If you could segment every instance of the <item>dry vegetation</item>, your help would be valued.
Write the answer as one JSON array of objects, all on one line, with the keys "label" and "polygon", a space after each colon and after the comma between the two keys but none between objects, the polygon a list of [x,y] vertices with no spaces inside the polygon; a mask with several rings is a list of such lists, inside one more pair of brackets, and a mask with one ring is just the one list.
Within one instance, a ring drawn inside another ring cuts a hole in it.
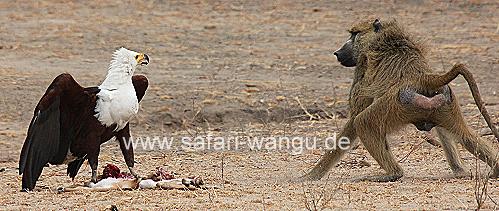
[{"label": "dry vegetation", "polygon": [[[405,24],[410,31],[428,41],[430,62],[437,71],[447,70],[457,61],[467,63],[475,75],[483,97],[495,122],[499,122],[499,104],[497,68],[499,64],[499,5],[496,1],[440,2],[411,0],[406,2],[384,1],[376,4],[369,1],[158,1],[94,1],[76,3],[71,1],[0,1],[0,10],[0,149],[0,209],[39,208],[105,208],[115,204],[117,208],[158,209],[299,209],[345,208],[350,209],[474,209],[495,209],[499,198],[498,179],[484,180],[474,176],[462,179],[453,178],[441,149],[424,141],[420,133],[411,126],[389,138],[407,176],[396,183],[353,182],[356,177],[383,172],[362,147],[352,152],[323,181],[300,184],[286,182],[310,168],[320,158],[321,150],[312,150],[296,155],[284,150],[270,151],[257,151],[244,148],[238,151],[212,151],[174,150],[137,151],[138,171],[145,173],[159,166],[164,166],[182,176],[199,175],[219,189],[192,191],[162,190],[116,191],[102,193],[84,192],[57,194],[54,189],[62,185],[82,184],[90,178],[90,168],[85,164],[74,182],[66,177],[64,166],[46,168],[34,193],[19,193],[20,180],[16,170],[19,153],[34,106],[52,79],[62,72],[70,72],[82,85],[96,85],[103,79],[112,51],[121,45],[151,54],[152,64],[138,72],[149,77],[151,85],[143,102],[139,117],[133,121],[132,131],[135,137],[154,136],[193,137],[245,135],[250,136],[284,136],[325,137],[338,130],[345,123],[347,94],[351,80],[352,70],[339,66],[331,54],[347,37],[345,29],[359,17],[369,14],[387,18],[394,17]],[[459,97],[465,117],[473,130],[486,134],[485,127],[463,80],[459,79],[451,85]],[[103,146],[99,164],[113,163],[125,166],[116,142],[109,142]],[[463,150],[462,154],[471,174],[486,175],[488,169]]]}]

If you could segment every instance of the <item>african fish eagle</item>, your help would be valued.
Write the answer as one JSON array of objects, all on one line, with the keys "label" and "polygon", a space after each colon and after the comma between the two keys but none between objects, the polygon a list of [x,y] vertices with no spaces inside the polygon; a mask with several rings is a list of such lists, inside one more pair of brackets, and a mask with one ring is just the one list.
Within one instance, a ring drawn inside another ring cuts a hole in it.
[{"label": "african fish eagle", "polygon": [[118,141],[126,163],[132,175],[138,177],[134,170],[134,159],[133,148],[130,142],[129,120],[137,114],[140,101],[143,97],[148,86],[148,79],[142,75],[133,75],[138,65],[148,65],[149,57],[145,54],[132,51],[124,48],[120,48],[114,52],[106,77],[100,86],[84,88],[77,83],[70,74],[66,73],[60,75],[55,78],[35,108],[34,112],[20,156],[19,167],[19,173],[22,177],[22,191],[29,191],[33,189],[45,166],[49,163],[54,165],[68,164],[67,173],[73,180],[84,161],[88,159],[92,172],[92,181],[97,182],[98,157],[100,150],[100,145],[115,136]]}]

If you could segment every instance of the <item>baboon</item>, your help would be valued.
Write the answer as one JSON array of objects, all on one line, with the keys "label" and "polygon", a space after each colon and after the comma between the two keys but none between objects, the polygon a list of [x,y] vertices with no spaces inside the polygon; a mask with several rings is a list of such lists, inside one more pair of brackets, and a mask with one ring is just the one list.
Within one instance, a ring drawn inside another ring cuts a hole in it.
[{"label": "baboon", "polygon": [[[464,176],[466,173],[454,142],[459,142],[470,152],[488,164],[492,169],[491,177],[499,177],[498,152],[490,143],[480,138],[467,127],[460,110],[458,101],[448,84],[459,75],[463,76],[467,82],[477,106],[496,138],[499,139],[499,135],[481,99],[478,88],[471,74],[463,64],[457,64],[448,72],[442,75],[434,73],[425,56],[425,50],[422,44],[414,39],[402,29],[394,19],[383,24],[377,19],[365,21],[355,24],[349,31],[350,37],[346,43],[334,53],[340,63],[347,67],[355,67],[354,78],[349,95],[350,118],[340,133],[340,137],[347,137],[350,141],[350,148],[357,146],[359,138],[370,154],[387,173],[383,175],[373,176],[366,176],[360,180],[382,182],[395,181],[403,176],[403,170],[395,159],[386,140],[386,136],[406,125],[411,124],[415,125],[419,130],[428,131],[435,127],[441,142],[447,160],[452,170],[456,176]],[[346,151],[339,148],[326,152],[312,170],[300,178],[308,180],[320,180],[342,157]]]}]

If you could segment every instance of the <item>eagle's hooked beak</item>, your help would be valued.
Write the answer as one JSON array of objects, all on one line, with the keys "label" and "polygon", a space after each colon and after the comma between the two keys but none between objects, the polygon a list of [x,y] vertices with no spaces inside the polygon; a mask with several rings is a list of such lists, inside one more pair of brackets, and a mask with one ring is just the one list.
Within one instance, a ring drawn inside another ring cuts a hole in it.
[{"label": "eagle's hooked beak", "polygon": [[135,57],[137,64],[141,65],[145,65],[149,64],[149,56],[147,54],[139,53],[139,54],[135,56]]}]

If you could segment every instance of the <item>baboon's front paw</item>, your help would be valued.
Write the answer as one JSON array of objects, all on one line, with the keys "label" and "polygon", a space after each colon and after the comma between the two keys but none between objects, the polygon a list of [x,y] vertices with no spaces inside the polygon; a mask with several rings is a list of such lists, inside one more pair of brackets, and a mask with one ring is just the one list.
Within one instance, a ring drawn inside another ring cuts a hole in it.
[{"label": "baboon's front paw", "polygon": [[454,178],[463,178],[470,177],[470,174],[464,170],[459,170],[461,171],[454,171],[453,174]]},{"label": "baboon's front paw", "polygon": [[306,174],[301,177],[303,180],[310,181],[317,181],[322,179],[323,175],[322,174],[318,174],[308,173]]},{"label": "baboon's front paw", "polygon": [[297,177],[290,179],[290,182],[297,183],[307,182],[312,181],[317,181],[321,179],[323,177],[315,175],[308,173],[299,177]]},{"label": "baboon's front paw", "polygon": [[394,182],[401,178],[404,175],[381,175],[377,176],[365,176],[358,178],[354,179],[354,182],[368,181],[371,182]]}]

